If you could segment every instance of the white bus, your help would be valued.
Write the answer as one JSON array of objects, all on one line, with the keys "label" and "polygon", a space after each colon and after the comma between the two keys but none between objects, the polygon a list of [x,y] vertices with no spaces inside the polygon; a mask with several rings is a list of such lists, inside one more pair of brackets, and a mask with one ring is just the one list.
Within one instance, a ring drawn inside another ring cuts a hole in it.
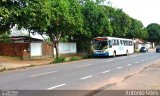
[{"label": "white bus", "polygon": [[134,47],[133,40],[131,39],[120,38],[112,37],[96,37],[98,38],[94,38],[93,43],[92,50],[93,48],[93,56],[111,56],[115,57],[117,55],[124,55],[122,54],[126,55],[130,54],[134,52]]}]

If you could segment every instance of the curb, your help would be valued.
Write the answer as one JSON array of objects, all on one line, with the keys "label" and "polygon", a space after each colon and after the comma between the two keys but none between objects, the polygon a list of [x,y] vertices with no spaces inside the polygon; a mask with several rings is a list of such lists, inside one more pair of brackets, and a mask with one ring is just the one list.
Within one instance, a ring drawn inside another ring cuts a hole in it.
[{"label": "curb", "polygon": [[18,70],[25,69],[29,67],[32,67],[32,65],[29,65],[20,67],[10,68],[6,68],[4,67],[0,68],[0,72],[4,72],[9,71]]}]

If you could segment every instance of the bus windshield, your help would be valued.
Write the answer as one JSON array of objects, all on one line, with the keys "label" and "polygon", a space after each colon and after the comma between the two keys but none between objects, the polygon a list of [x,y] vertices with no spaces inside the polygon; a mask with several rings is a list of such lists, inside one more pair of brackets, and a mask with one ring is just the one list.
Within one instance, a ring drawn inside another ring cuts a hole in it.
[{"label": "bus windshield", "polygon": [[108,41],[95,41],[97,42],[93,42],[93,49],[96,50],[102,50],[108,48]]}]

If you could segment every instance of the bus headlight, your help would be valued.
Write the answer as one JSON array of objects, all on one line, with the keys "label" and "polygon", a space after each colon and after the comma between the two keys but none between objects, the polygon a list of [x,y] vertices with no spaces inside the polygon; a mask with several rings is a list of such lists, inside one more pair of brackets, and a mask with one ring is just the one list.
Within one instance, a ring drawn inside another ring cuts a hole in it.
[{"label": "bus headlight", "polygon": [[112,50],[106,50],[103,52],[110,52]]},{"label": "bus headlight", "polygon": [[98,53],[94,50],[91,52],[96,53]]},{"label": "bus headlight", "polygon": [[109,50],[105,50],[104,52],[109,52]]}]

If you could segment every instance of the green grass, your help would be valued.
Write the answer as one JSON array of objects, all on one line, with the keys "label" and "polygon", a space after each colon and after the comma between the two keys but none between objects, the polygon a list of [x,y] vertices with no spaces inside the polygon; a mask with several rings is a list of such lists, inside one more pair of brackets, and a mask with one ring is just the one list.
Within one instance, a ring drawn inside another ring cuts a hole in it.
[{"label": "green grass", "polygon": [[71,57],[69,61],[75,61],[80,60],[80,58],[76,56],[72,57]]},{"label": "green grass", "polygon": [[53,62],[54,63],[60,63],[65,62],[65,57],[60,57],[56,58]]},{"label": "green grass", "polygon": [[47,64],[53,64],[66,62],[75,61],[79,60],[84,59],[92,58],[92,54],[87,54],[89,55],[79,56],[67,57],[63,57],[61,56],[57,58],[56,58],[51,62]]}]

